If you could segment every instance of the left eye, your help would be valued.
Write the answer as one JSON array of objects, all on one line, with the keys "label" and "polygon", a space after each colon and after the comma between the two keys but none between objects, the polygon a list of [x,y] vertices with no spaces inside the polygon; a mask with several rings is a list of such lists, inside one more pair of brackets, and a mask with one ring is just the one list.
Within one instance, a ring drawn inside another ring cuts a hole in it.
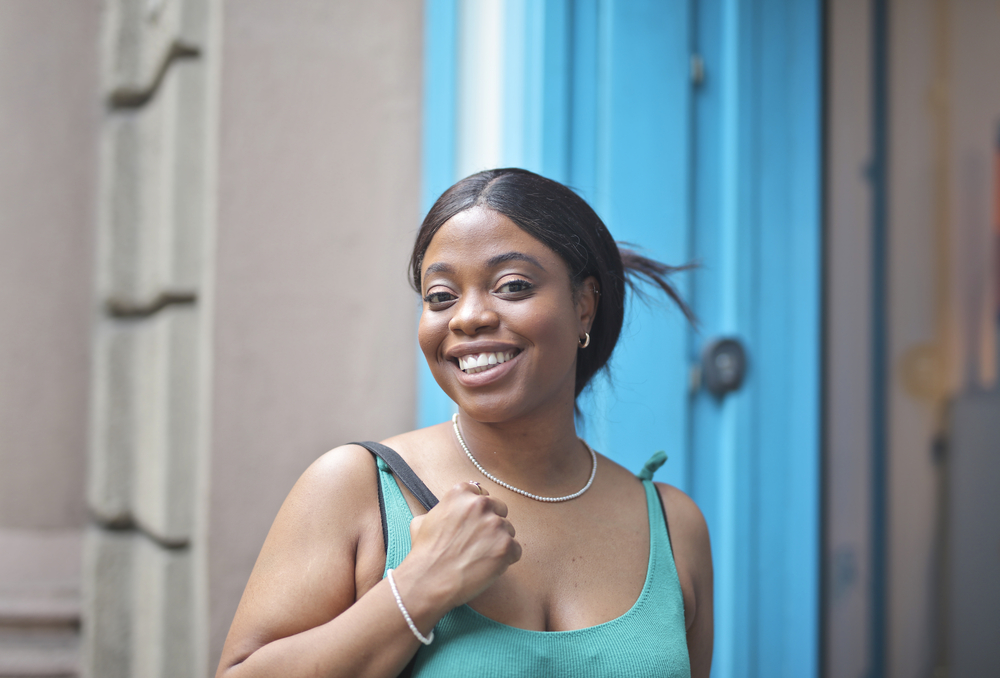
[{"label": "left eye", "polygon": [[499,293],[514,294],[528,291],[532,288],[532,284],[523,280],[513,280],[503,284],[498,289]]}]

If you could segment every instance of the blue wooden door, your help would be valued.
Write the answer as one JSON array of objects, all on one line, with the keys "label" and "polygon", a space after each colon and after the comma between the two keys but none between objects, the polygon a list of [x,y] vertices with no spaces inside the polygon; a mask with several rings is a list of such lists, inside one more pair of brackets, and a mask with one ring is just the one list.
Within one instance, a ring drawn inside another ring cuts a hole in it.
[{"label": "blue wooden door", "polygon": [[[698,261],[702,267],[676,281],[701,320],[696,329],[664,301],[646,305],[633,299],[609,380],[599,380],[583,399],[582,432],[597,449],[635,471],[657,449],[667,450],[669,461],[656,477],[690,493],[705,513],[713,540],[716,588],[714,677],[800,676],[818,675],[819,569],[820,30],[818,1],[772,0],[507,0],[427,1],[424,150],[425,207],[454,180],[490,166],[523,166],[569,184],[593,204],[617,239],[641,245],[646,253],[671,264]],[[704,343],[717,336],[736,337],[746,348],[750,365],[743,388],[721,400],[699,385],[698,368]],[[421,378],[419,423],[429,426],[450,416],[451,406],[425,370]]]}]

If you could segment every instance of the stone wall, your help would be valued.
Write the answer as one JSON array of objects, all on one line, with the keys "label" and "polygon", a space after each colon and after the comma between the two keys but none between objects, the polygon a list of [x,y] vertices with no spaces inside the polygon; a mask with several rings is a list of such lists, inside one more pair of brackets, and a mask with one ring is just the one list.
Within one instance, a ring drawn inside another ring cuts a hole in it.
[{"label": "stone wall", "polygon": [[85,541],[83,674],[103,677],[201,675],[208,660],[202,599],[208,592],[201,578],[206,544],[198,536],[207,506],[201,490],[210,449],[208,397],[212,319],[208,297],[212,275],[214,163],[218,5],[204,0],[149,2],[110,0],[104,4],[100,95],[104,108],[101,134],[99,206],[88,501],[93,520]]},{"label": "stone wall", "polygon": [[0,456],[0,676],[89,676],[97,678],[212,675],[233,613],[268,527],[291,484],[313,459],[337,444],[360,438],[380,438],[414,426],[416,301],[405,275],[408,250],[418,223],[422,5],[408,0],[266,2],[262,0],[6,0],[0,4]]},{"label": "stone wall", "polygon": [[383,437],[413,426],[416,303],[405,282],[407,254],[418,221],[421,4],[389,0],[365,3],[308,1],[109,0],[103,16],[101,95],[105,109],[102,124],[88,502],[94,520],[86,535],[83,674],[93,676],[193,676],[213,674],[230,621],[268,527],[290,486],[310,462],[329,448],[352,439]]}]

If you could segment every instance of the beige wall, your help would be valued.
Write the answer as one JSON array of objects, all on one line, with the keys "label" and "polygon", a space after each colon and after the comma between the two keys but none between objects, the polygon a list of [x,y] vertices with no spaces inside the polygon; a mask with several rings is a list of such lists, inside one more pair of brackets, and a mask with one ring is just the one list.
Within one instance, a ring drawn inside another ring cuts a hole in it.
[{"label": "beige wall", "polygon": [[[948,433],[948,405],[956,396],[988,386],[994,366],[981,349],[991,344],[995,320],[983,312],[994,304],[988,293],[991,157],[1000,119],[1000,86],[995,65],[1000,62],[1000,5],[991,0],[894,0],[889,3],[889,105],[887,319],[888,448],[887,453],[886,675],[896,678],[928,676],[945,670],[948,592],[943,583],[947,496],[941,492],[948,470],[934,454],[935,438]],[[872,631],[869,626],[872,590],[870,541],[871,501],[871,191],[866,175],[871,156],[871,3],[866,0],[837,0],[829,4],[827,314],[826,436],[827,562],[825,668],[830,678],[869,676]]]},{"label": "beige wall", "polygon": [[101,96],[109,102],[102,119],[98,222],[95,326],[88,502],[93,521],[84,544],[84,676],[192,676],[213,674],[224,638],[257,553],[281,501],[307,464],[332,446],[359,438],[379,438],[413,426],[416,303],[404,277],[407,251],[418,221],[422,6],[408,0],[365,2],[210,0],[106,0],[103,21]]},{"label": "beige wall", "polygon": [[84,488],[89,360],[96,151],[99,102],[96,93],[99,1],[6,0],[0,4],[0,226],[0,528],[81,528],[85,519]]},{"label": "beige wall", "polygon": [[944,626],[941,567],[945,466],[935,460],[934,437],[947,431],[947,402],[963,393],[988,385],[993,361],[984,361],[978,350],[986,329],[995,331],[993,314],[982,324],[989,286],[985,262],[991,242],[993,156],[1000,117],[1000,82],[996,66],[1000,61],[1000,4],[992,0],[895,0],[890,7],[890,157],[889,366],[890,370],[888,605],[890,623],[887,653],[889,675],[902,678],[930,675],[939,657]]},{"label": "beige wall", "polygon": [[418,219],[422,3],[400,0],[355,2],[235,0],[224,4],[220,112],[218,223],[214,305],[212,462],[210,497],[209,562],[211,657],[216,660],[243,587],[273,517],[292,484],[310,462],[332,446],[359,439],[378,439],[414,426],[416,301],[404,273]]},{"label": "beige wall", "polygon": [[100,0],[5,0],[0,3],[0,675],[66,676],[76,670],[79,651],[81,532],[86,521],[85,494],[90,363],[93,254],[99,101],[97,91]]}]

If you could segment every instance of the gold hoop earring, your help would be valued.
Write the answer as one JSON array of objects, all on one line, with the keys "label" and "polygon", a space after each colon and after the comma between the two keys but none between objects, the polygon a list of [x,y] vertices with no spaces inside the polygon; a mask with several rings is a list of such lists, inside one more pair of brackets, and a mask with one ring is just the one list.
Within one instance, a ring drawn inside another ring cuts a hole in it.
[{"label": "gold hoop earring", "polygon": [[587,348],[590,343],[590,337],[589,333],[585,333],[583,340],[579,340],[579,345],[581,349]]}]

